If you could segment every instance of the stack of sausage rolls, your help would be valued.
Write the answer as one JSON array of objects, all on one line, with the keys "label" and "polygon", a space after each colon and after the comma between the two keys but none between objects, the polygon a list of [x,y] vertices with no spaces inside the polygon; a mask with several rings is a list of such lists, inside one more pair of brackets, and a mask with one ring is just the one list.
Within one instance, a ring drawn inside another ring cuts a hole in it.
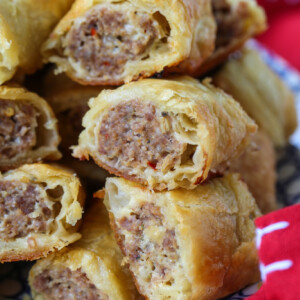
[{"label": "stack of sausage rolls", "polygon": [[[0,7],[0,172],[0,262],[39,259],[30,271],[29,282],[34,299],[151,299],[160,300],[219,299],[258,281],[260,277],[254,240],[255,234],[254,218],[276,209],[275,183],[276,179],[274,148],[283,146],[296,127],[293,95],[261,59],[258,53],[243,46],[246,40],[266,30],[265,12],[252,0],[67,0],[45,0],[42,6],[35,0],[2,0]],[[48,63],[36,76],[27,76]],[[24,85],[35,89],[36,93],[28,91]]]},{"label": "stack of sausage rolls", "polygon": [[[58,148],[60,141],[57,120],[51,107],[43,98],[21,86],[24,76],[37,70],[42,64],[41,46],[60,19],[65,14],[72,4],[72,0],[36,1],[21,0],[17,1],[1,1],[0,6],[0,103],[0,172],[0,249],[0,262],[8,262],[22,260],[34,260],[46,256],[51,252],[57,251],[81,238],[78,229],[83,211],[85,196],[78,177],[72,172],[60,166],[49,165],[48,163],[60,159],[62,155]],[[14,77],[13,81],[7,81]]]}]

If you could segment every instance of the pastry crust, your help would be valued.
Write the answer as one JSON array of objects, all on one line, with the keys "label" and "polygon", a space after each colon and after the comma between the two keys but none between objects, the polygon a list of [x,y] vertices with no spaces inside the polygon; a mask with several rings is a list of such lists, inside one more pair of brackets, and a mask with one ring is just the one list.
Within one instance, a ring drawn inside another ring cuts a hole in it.
[{"label": "pastry crust", "polygon": [[[216,47],[212,55],[193,73],[190,75],[199,76],[212,69],[226,60],[229,54],[242,47],[247,40],[265,31],[267,27],[266,16],[263,8],[258,5],[255,0],[212,0],[213,12],[217,22],[217,28]],[[219,12],[224,15],[219,18],[217,15]],[[229,41],[223,43],[224,38]]]},{"label": "pastry crust", "polygon": [[97,97],[90,100],[90,108],[83,120],[84,129],[79,138],[79,145],[74,148],[73,156],[82,159],[88,159],[90,155],[97,164],[112,173],[149,186],[157,190],[170,189],[181,187],[192,189],[207,178],[209,171],[216,171],[221,169],[223,163],[239,155],[247,145],[250,137],[256,130],[256,125],[245,113],[237,102],[220,90],[212,87],[207,80],[202,84],[190,77],[181,77],[170,80],[147,79],[131,83],[114,90],[105,90]]},{"label": "pastry crust", "polygon": [[[129,0],[125,1],[107,0],[77,0],[70,10],[60,22],[43,46],[43,53],[45,60],[56,64],[59,72],[66,72],[68,76],[82,84],[97,85],[117,85],[141,78],[148,77],[157,72],[161,72],[166,66],[173,66],[185,61],[181,65],[182,72],[189,72],[197,68],[213,52],[215,39],[215,22],[211,12],[210,1],[206,0],[185,0],[181,1],[161,0],[157,1],[149,0]],[[93,19],[103,9],[103,15],[110,14],[106,24],[104,19],[96,26],[92,32],[88,32],[83,36],[72,38],[73,29],[81,24],[89,24],[89,19]],[[87,68],[83,67],[83,60],[75,58],[74,51],[83,51],[78,47],[87,47],[82,57],[93,57],[93,65],[97,64],[97,60],[107,57],[107,61],[101,61],[98,68],[93,76],[91,71],[92,65]],[[102,36],[108,40],[103,42],[102,54],[92,52],[91,48],[102,44]],[[83,43],[91,42],[91,45],[68,46],[80,38],[84,38]],[[107,66],[101,74],[97,73],[103,65]],[[119,69],[117,71],[107,72],[113,66]],[[120,55],[114,57],[112,53],[120,50]],[[134,43],[124,50],[127,42]],[[103,25],[103,33],[98,27]],[[116,57],[116,62],[109,59]],[[127,55],[130,51],[132,51],[132,56]],[[95,38],[90,41],[91,34]],[[124,25],[121,19],[125,18]],[[140,44],[136,43],[137,40],[142,42]],[[114,22],[114,18],[119,21]],[[113,28],[109,26],[113,23]]]},{"label": "pastry crust", "polygon": [[[126,266],[121,266],[122,256],[109,225],[108,214],[101,200],[94,200],[84,217],[83,226],[81,230],[82,238],[73,245],[38,261],[31,270],[29,276],[29,281],[34,299],[38,300],[49,299],[50,295],[41,289],[41,279],[47,270],[60,270],[68,268],[72,272],[80,270],[93,285],[104,295],[101,299],[122,300],[137,299],[138,295],[128,269]],[[71,281],[70,278],[62,278],[59,284],[67,284]],[[84,290],[85,286],[78,285],[77,293],[80,295]],[[63,290],[58,284],[51,287],[54,294],[56,290]],[[51,286],[51,281],[49,278],[45,281]],[[80,299],[79,295],[73,295],[74,299]],[[91,284],[87,287],[91,290]],[[61,295],[61,299],[66,299]],[[56,280],[56,277],[51,280]]]},{"label": "pastry crust", "polygon": [[19,0],[15,1],[5,0],[1,0],[0,7],[0,84],[12,78],[17,71],[24,74],[33,73],[42,65],[42,60],[40,52],[40,48],[42,44],[47,38],[51,31],[59,20],[69,8],[74,0],[53,0],[49,1],[33,0]]},{"label": "pastry crust", "polygon": [[[61,155],[57,148],[60,141],[57,125],[57,121],[51,108],[46,101],[41,98],[36,94],[29,92],[23,88],[10,86],[0,86],[1,118],[2,125],[1,130],[5,140],[1,143],[0,165],[2,171],[17,167],[25,163],[30,163],[42,160],[55,160],[60,159]],[[25,141],[21,140],[26,138],[26,132],[23,130],[31,131],[32,141],[27,147],[20,148]],[[13,124],[14,128],[8,132],[8,126],[6,122],[10,122],[9,118],[14,119]],[[8,143],[12,144],[14,154],[11,154],[11,150],[7,150]],[[24,114],[23,121],[19,120],[18,113]],[[33,117],[30,123],[29,116],[25,114],[27,110]],[[19,146],[20,150],[16,151]],[[25,130],[25,123],[27,128]],[[10,138],[8,142],[6,140]]]},{"label": "pastry crust", "polygon": [[148,299],[219,299],[249,284],[259,280],[258,259],[254,243],[255,231],[254,218],[261,215],[252,196],[237,174],[228,174],[221,178],[215,178],[193,190],[179,189],[167,192],[151,192],[144,187],[129,181],[119,178],[107,178],[106,187],[105,204],[110,213],[110,217],[117,239],[132,273],[140,293]]},{"label": "pastry crust", "polygon": [[242,106],[249,115],[256,121],[260,128],[268,134],[276,146],[281,146],[285,144],[288,138],[293,132],[297,126],[297,119],[294,98],[292,93],[278,77],[264,62],[256,51],[244,48],[239,56],[228,61],[213,77],[213,83],[233,96]]},{"label": "pastry crust", "polygon": [[247,185],[262,213],[266,214],[278,208],[276,201],[276,191],[275,187],[276,183],[276,168],[275,170],[276,158],[274,148],[272,142],[267,134],[260,130],[253,137],[250,145],[246,148],[244,153],[238,158],[230,162],[229,163],[229,172],[238,172]]},{"label": "pastry crust", "polygon": [[[48,212],[45,213],[51,216],[47,225],[44,229],[36,232],[29,232],[22,237],[20,231],[12,237],[4,238],[5,225],[1,224],[1,233],[2,237],[0,241],[0,262],[7,262],[21,260],[32,260],[44,257],[50,252],[61,249],[69,244],[74,242],[82,236],[77,231],[82,214],[82,208],[84,200],[84,194],[78,178],[73,174],[61,168],[44,164],[28,164],[14,170],[9,171],[1,175],[1,185],[12,184],[16,187],[33,185],[39,192],[40,205],[42,201],[47,204]],[[20,191],[19,196],[24,198],[18,206],[19,210],[15,210],[16,217],[12,220],[12,226],[22,226],[17,217],[21,214],[20,209],[22,209],[22,213],[29,214],[32,221],[39,220],[40,215],[44,212],[44,207],[35,205],[32,213],[30,210],[30,204],[25,201],[32,201],[32,197],[20,194]],[[1,204],[6,203],[5,198],[14,196],[11,191],[4,189],[1,192]],[[7,213],[3,209],[1,218],[3,223]],[[25,224],[23,230],[27,229]],[[33,195],[31,188],[31,194]]]}]

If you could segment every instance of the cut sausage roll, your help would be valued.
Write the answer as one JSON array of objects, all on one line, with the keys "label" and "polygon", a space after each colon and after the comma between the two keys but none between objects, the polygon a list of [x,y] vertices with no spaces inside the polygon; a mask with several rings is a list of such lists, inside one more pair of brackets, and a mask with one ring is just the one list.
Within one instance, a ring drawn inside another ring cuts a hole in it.
[{"label": "cut sausage roll", "polygon": [[68,172],[63,169],[44,164],[32,164],[30,165],[24,165],[17,169],[9,171],[1,175],[0,180],[0,262],[4,262],[22,260],[33,260],[45,256],[50,252],[62,248],[79,239],[81,235],[77,232],[78,222],[81,218],[82,214],[82,206],[84,199],[84,194],[78,179],[74,174]]},{"label": "cut sausage roll", "polygon": [[259,131],[253,136],[251,143],[240,157],[234,160],[229,163],[229,172],[235,172],[240,173],[241,177],[245,182],[256,201],[256,202],[262,213],[269,213],[277,208],[276,199],[276,192],[275,188],[276,180],[276,172],[275,168],[276,160],[274,148],[272,142],[266,133]]},{"label": "cut sausage roll", "polygon": [[259,280],[258,259],[254,243],[255,231],[254,218],[260,215],[259,211],[252,196],[245,185],[236,174],[229,174],[222,178],[215,178],[193,190],[178,189],[173,191],[161,192],[153,192],[142,186],[121,178],[108,178],[106,184],[105,204],[110,213],[110,218],[116,237],[131,271],[134,276],[136,285],[140,293],[148,299],[219,299],[250,284]]},{"label": "cut sausage roll", "polygon": [[30,0],[20,0],[16,1],[6,0],[0,0],[0,7],[0,84],[12,78],[17,71],[24,74],[33,73],[42,65],[42,58],[40,52],[41,45],[46,39],[58,21],[70,7],[73,0],[50,0],[46,1]]},{"label": "cut sausage roll", "polygon": [[19,87],[0,86],[0,170],[5,170],[16,167],[22,164],[34,162],[45,159],[52,160],[60,159],[61,155],[57,149],[60,139],[57,129],[57,121],[52,110],[45,100],[44,100],[37,95]]},{"label": "cut sausage roll", "polygon": [[215,39],[215,21],[212,15],[210,1],[206,0],[173,1],[169,0],[129,0],[125,1],[107,0],[77,0],[55,29],[43,47],[44,60],[56,63],[59,72],[65,72],[73,79],[83,84],[98,85],[117,85],[144,77],[148,77],[157,72],[161,72],[165,67],[176,65],[185,60],[182,69],[187,70],[196,68],[213,52]]},{"label": "cut sausage roll", "polygon": [[256,51],[244,48],[240,55],[235,58],[228,61],[213,77],[213,83],[223,89],[234,97],[242,106],[246,111],[271,138],[276,146],[281,146],[285,144],[288,138],[293,132],[297,126],[297,118],[294,97],[292,93],[278,77],[264,62]]},{"label": "cut sausage roll", "polygon": [[80,232],[82,233],[82,239],[77,242],[73,245],[38,261],[31,270],[29,276],[29,281],[34,299],[45,300],[55,299],[74,300],[96,299],[107,300],[130,300],[137,299],[137,292],[127,266],[121,266],[122,260],[122,256],[109,225],[108,214],[101,200],[95,201],[84,216],[83,226]]},{"label": "cut sausage roll", "polygon": [[236,101],[220,90],[212,87],[208,82],[202,84],[195,80],[188,77],[182,77],[174,80],[147,79],[131,83],[114,90],[105,90],[97,97],[90,100],[90,108],[83,120],[84,131],[80,135],[78,146],[74,148],[73,156],[83,159],[88,159],[90,155],[97,164],[112,173],[144,184],[158,190],[182,187],[191,189],[206,179],[210,170],[216,171],[227,160],[232,158],[241,153],[247,144],[250,136],[256,129],[255,123],[249,118]]},{"label": "cut sausage roll", "polygon": [[267,28],[266,23],[266,17],[263,8],[257,5],[256,0],[212,0],[213,13],[217,24],[217,32],[215,48],[213,53],[200,67],[193,75],[196,76],[205,73],[222,62],[225,61],[229,54],[242,47],[245,42],[250,38],[263,32]]}]

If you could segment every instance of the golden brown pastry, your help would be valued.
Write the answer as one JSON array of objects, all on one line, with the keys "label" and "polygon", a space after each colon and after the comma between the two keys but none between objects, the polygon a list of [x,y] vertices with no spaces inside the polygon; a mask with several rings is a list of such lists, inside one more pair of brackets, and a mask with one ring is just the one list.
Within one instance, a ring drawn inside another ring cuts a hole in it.
[{"label": "golden brown pastry", "polygon": [[82,216],[82,207],[84,199],[84,194],[79,181],[75,174],[70,173],[61,168],[43,164],[28,164],[14,170],[9,171],[0,175],[0,262],[4,262],[22,260],[33,260],[45,256],[50,252],[61,249],[69,244],[77,240],[82,236],[77,232],[78,222]]},{"label": "golden brown pastry", "polygon": [[124,300],[137,299],[137,292],[127,266],[121,266],[122,260],[122,256],[109,225],[108,213],[100,200],[95,200],[85,215],[82,230],[81,228],[82,239],[71,246],[64,249],[38,261],[31,270],[29,276],[29,281],[34,300],[55,300],[59,299],[70,300],[98,299],[107,300]]},{"label": "golden brown pastry", "polygon": [[46,39],[58,21],[71,6],[73,0],[13,0],[1,0],[0,5],[0,84],[12,78],[17,71],[26,74],[35,72],[42,64],[42,60],[40,52],[41,45]]},{"label": "golden brown pastry", "polygon": [[41,98],[37,95],[19,87],[4,86],[0,86],[0,170],[5,170],[16,167],[22,164],[36,162],[44,159],[51,160],[55,160],[60,159],[61,155],[57,148],[60,141],[57,129],[57,121],[50,106]]},{"label": "golden brown pastry", "polygon": [[82,123],[82,119],[88,108],[88,100],[92,97],[97,96],[103,88],[98,87],[84,86],[80,85],[75,82],[70,80],[66,75],[62,74],[55,76],[52,72],[48,72],[44,81],[44,96],[53,108],[59,122],[59,130],[61,138],[60,147],[64,155],[63,159],[59,162],[72,169],[83,179],[91,180],[97,183],[99,190],[99,184],[104,184],[108,173],[103,169],[91,162],[83,161],[79,161],[71,156],[70,146],[77,144],[79,134],[83,130]]},{"label": "golden brown pastry", "polygon": [[43,47],[44,60],[57,64],[57,72],[65,72],[73,79],[83,84],[98,85],[117,85],[144,77],[148,77],[157,72],[161,72],[165,67],[176,65],[183,61],[182,70],[189,72],[197,68],[213,52],[215,40],[215,21],[212,15],[210,0],[128,0],[124,1],[108,0],[77,0],[55,29]]},{"label": "golden brown pastry", "polygon": [[249,118],[236,101],[222,91],[211,86],[207,81],[202,84],[196,80],[189,77],[181,77],[174,80],[147,79],[131,83],[114,90],[105,90],[97,97],[90,100],[90,108],[83,120],[84,131],[80,135],[79,144],[74,150],[73,156],[82,159],[88,159],[90,155],[97,164],[112,173],[144,184],[158,190],[181,187],[192,189],[207,178],[209,171],[216,170],[226,161],[240,154],[247,145],[250,136],[256,129],[255,123]]},{"label": "golden brown pastry", "polygon": [[229,54],[242,47],[245,42],[250,38],[262,32],[267,28],[266,23],[266,17],[263,8],[257,5],[256,0],[212,0],[213,13],[217,24],[217,32],[215,50],[211,56],[203,63],[193,75],[196,76],[205,73],[222,62],[225,61]]},{"label": "golden brown pastry", "polygon": [[262,213],[267,213],[277,209],[275,183],[276,185],[276,173],[275,166],[276,160],[275,153],[272,142],[266,133],[262,131],[258,131],[253,137],[250,145],[246,149],[244,153],[238,158],[229,163],[229,172],[238,172],[247,185]]},{"label": "golden brown pastry", "polygon": [[193,190],[178,189],[173,191],[163,192],[153,192],[138,184],[119,178],[108,178],[106,184],[105,204],[110,213],[110,218],[116,237],[131,271],[134,276],[136,285],[140,293],[148,299],[172,299],[176,300],[195,299],[219,299],[250,284],[259,280],[258,259],[254,242],[255,230],[253,219],[260,215],[259,211],[252,196],[237,174],[228,174],[224,177],[213,179]]},{"label": "golden brown pastry", "polygon": [[260,128],[269,135],[276,146],[281,146],[285,144],[288,138],[293,132],[297,126],[297,119],[294,98],[292,93],[278,77],[264,62],[256,51],[245,48],[237,58],[230,60],[213,76],[213,83],[223,89],[234,97],[242,106],[249,115],[256,121]]}]

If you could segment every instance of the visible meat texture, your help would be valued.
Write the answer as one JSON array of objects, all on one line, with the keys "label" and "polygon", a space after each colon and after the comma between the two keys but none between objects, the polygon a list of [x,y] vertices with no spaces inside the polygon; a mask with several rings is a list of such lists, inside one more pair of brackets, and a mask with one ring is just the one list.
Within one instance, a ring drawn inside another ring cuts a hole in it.
[{"label": "visible meat texture", "polygon": [[36,129],[38,125],[37,121],[38,113],[32,105],[25,103],[14,101],[4,100],[0,99],[0,159],[10,159],[21,153],[29,150],[36,146],[37,140],[36,133]]},{"label": "visible meat texture", "polygon": [[56,267],[51,269],[45,269],[42,273],[35,277],[33,285],[36,291],[46,296],[46,299],[52,300],[72,300],[76,299],[81,300],[108,300],[109,298],[106,294],[97,289],[95,285],[88,279],[86,275],[81,269],[77,269],[76,271],[72,271],[68,268],[62,268]]},{"label": "visible meat texture", "polygon": [[[0,239],[6,240],[23,237],[33,232],[36,233],[43,233],[47,231],[47,226],[53,217],[53,212],[47,205],[41,195],[42,189],[39,185],[31,183],[25,183],[17,181],[0,181]],[[30,214],[35,211],[39,211],[39,216],[30,216]]]},{"label": "visible meat texture", "polygon": [[102,121],[99,137],[99,153],[106,156],[106,164],[112,168],[119,169],[126,173],[135,168],[143,169],[150,168],[165,172],[172,169],[175,165],[180,163],[182,155],[186,148],[186,144],[178,142],[171,131],[170,117],[167,113],[158,111],[154,105],[140,102],[136,99],[128,102],[118,105],[111,109]]},{"label": "visible meat texture", "polygon": [[125,62],[135,60],[137,56],[145,53],[146,49],[151,46],[155,39],[158,35],[158,31],[150,15],[132,10],[120,11],[106,8],[100,5],[98,5],[89,10],[81,20],[74,23],[66,37],[66,46],[64,54],[72,58],[75,62],[79,62],[80,66],[87,72],[89,77],[96,78],[100,78],[104,76],[111,77],[122,74]]},{"label": "visible meat texture", "polygon": [[[178,247],[175,236],[175,232],[173,228],[168,228],[165,223],[159,207],[149,203],[145,203],[132,213],[130,217],[123,217],[119,222],[121,228],[120,233],[122,237],[125,237],[124,231],[130,232],[131,237],[124,240],[123,250],[133,265],[142,265],[149,277],[145,278],[148,282],[171,284],[173,283],[172,270],[178,266],[176,264],[179,258],[177,252]],[[145,232],[150,229],[154,233],[160,232],[158,240],[153,240],[146,235]]]},{"label": "visible meat texture", "polygon": [[250,13],[246,2],[240,2],[237,6],[233,8],[226,0],[212,0],[213,9],[213,13],[217,24],[217,29],[216,48],[225,47],[231,43],[233,39],[239,38],[244,35],[246,29],[245,20],[249,19]]}]

